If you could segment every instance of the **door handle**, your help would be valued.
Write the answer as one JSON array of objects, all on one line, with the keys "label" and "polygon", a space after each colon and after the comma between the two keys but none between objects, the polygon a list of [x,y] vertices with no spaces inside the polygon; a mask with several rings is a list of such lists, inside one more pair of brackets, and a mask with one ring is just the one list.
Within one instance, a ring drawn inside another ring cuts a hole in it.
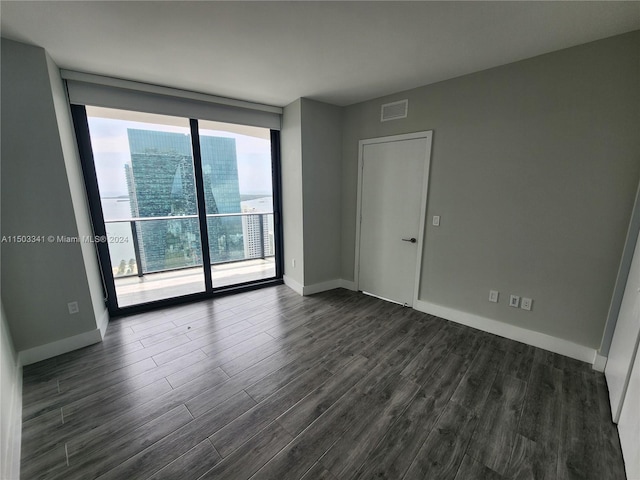
[{"label": "door handle", "polygon": [[417,242],[416,238],[413,238],[413,237],[409,239],[407,238],[402,238],[402,241],[413,243],[416,243]]}]

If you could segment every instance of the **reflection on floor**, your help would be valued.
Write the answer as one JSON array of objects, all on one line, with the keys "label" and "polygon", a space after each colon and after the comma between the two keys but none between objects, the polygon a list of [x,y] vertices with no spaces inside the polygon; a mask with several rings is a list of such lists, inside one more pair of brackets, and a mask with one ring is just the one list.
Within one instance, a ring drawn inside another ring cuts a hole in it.
[{"label": "reflection on floor", "polygon": [[[205,290],[204,282],[203,269],[199,267],[158,273],[147,274],[142,277],[135,276],[115,279],[119,307],[127,306],[200,292]],[[255,259],[237,262],[214,265],[211,268],[214,287],[226,286],[251,281],[275,277],[275,266],[274,257],[263,259]]]}]

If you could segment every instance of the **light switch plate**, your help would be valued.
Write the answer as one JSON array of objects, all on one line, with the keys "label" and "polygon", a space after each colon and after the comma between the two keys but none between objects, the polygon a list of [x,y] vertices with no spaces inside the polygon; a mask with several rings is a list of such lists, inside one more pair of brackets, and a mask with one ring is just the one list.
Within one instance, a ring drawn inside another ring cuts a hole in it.
[{"label": "light switch plate", "polygon": [[519,306],[520,301],[520,297],[515,295],[510,295],[509,306],[512,307],[518,308]]},{"label": "light switch plate", "polygon": [[434,216],[433,215],[432,224],[434,226],[439,226],[440,224],[440,216],[436,216],[438,215]]}]

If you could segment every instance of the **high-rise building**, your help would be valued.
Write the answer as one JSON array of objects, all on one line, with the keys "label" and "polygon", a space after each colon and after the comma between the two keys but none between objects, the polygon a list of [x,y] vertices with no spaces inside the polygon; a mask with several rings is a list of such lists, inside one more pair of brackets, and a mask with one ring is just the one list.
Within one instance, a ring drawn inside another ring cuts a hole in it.
[{"label": "high-rise building", "polygon": [[[197,201],[190,135],[160,131],[128,129],[128,138],[132,164],[125,167],[132,217],[176,217],[197,215]],[[149,220],[136,222],[143,272],[151,272],[202,264],[198,218]],[[235,141],[231,138],[202,136],[200,140],[204,182],[206,214],[240,213],[240,202]],[[207,217],[211,263],[228,261],[243,258],[242,227],[240,217]]]},{"label": "high-rise building", "polygon": [[275,255],[274,236],[273,200],[270,196],[244,201],[242,207],[242,212],[249,215],[244,215],[242,218],[244,249],[245,258],[263,258]]},{"label": "high-rise building", "polygon": [[[205,194],[206,214],[241,214],[241,202],[240,197],[235,139],[226,137],[200,136],[200,144]],[[240,216],[229,216],[227,217],[208,217],[207,221],[209,236],[209,249],[212,264],[244,259],[242,220]]]}]

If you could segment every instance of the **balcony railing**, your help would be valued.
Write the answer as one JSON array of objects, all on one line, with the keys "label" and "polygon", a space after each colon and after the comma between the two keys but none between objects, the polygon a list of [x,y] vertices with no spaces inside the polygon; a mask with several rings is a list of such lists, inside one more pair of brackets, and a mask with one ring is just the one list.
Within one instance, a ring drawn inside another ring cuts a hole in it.
[{"label": "balcony railing", "polygon": [[[137,276],[141,277],[147,274],[187,268],[199,267],[203,265],[200,238],[200,227],[197,215],[125,218],[105,221],[114,277]],[[248,212],[229,214],[206,214],[211,265],[271,257],[275,256],[273,213]]]}]

